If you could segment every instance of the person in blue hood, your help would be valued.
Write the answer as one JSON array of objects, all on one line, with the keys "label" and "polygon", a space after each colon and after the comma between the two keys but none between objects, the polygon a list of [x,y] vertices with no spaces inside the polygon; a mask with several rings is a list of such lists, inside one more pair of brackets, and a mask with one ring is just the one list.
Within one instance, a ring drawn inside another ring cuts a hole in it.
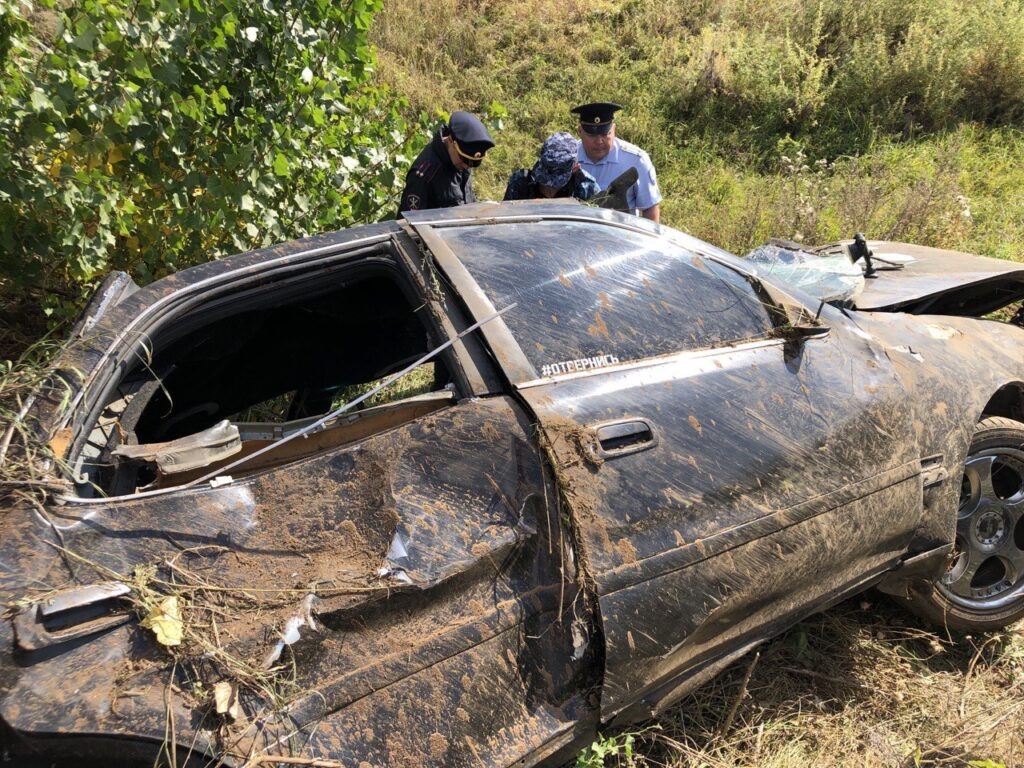
[{"label": "person in blue hood", "polygon": [[552,135],[542,144],[538,160],[532,169],[520,169],[511,174],[503,200],[519,200],[539,198],[558,198],[573,197],[587,201],[600,191],[596,180],[580,167],[577,157],[577,141],[570,133],[561,132]]}]

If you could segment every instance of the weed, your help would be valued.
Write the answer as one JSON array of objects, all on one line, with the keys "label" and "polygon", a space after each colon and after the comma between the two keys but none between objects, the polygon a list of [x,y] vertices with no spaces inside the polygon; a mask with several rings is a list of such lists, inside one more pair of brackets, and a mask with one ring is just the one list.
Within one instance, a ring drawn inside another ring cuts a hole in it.
[{"label": "weed", "polygon": [[606,736],[598,734],[597,739],[579,753],[576,759],[575,768],[609,768],[613,767],[633,768],[638,765],[634,748],[638,736],[642,736],[650,731],[657,730],[657,726],[651,726],[640,731],[627,731],[619,734]]}]

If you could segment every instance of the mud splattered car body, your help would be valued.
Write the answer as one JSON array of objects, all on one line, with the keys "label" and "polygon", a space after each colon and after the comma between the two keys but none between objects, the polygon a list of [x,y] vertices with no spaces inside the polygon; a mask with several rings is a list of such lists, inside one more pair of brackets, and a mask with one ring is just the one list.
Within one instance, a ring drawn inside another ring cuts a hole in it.
[{"label": "mud splattered car body", "polygon": [[[975,426],[985,416],[1024,418],[1024,330],[988,320],[836,309],[749,277],[741,260],[689,237],[635,218],[565,203],[526,203],[410,213],[405,220],[292,243],[189,269],[141,289],[115,275],[95,297],[58,364],[62,372],[28,407],[24,421],[62,459],[32,480],[43,493],[7,493],[0,542],[0,590],[12,609],[0,628],[0,713],[15,751],[84,757],[206,762],[212,755],[238,765],[264,754],[324,757],[350,765],[530,765],[566,753],[603,723],[648,717],[781,628],[873,583],[901,595],[941,578],[956,537],[962,478]],[[333,407],[454,340],[417,371],[420,392],[388,390],[296,439]],[[185,637],[170,653],[141,622],[170,594],[179,598]],[[904,290],[894,306],[907,312],[966,283],[936,291]],[[1020,275],[1010,268],[997,283],[1002,297],[1019,298]],[[956,315],[990,311],[992,300],[957,303]]]}]

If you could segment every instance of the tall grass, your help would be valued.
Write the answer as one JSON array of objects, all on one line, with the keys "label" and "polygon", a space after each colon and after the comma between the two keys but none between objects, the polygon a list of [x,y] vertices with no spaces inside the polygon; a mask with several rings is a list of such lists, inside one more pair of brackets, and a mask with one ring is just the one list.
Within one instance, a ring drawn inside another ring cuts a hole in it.
[{"label": "tall grass", "polygon": [[655,161],[664,196],[663,221],[738,252],[773,236],[823,242],[864,230],[870,237],[893,237],[1020,260],[1024,253],[1024,137],[1018,125],[1024,114],[1024,7],[1019,0],[938,0],[926,3],[914,0],[667,0],[663,2],[592,0],[412,0],[386,3],[372,34],[380,50],[380,78],[396,87],[420,109],[482,108],[497,99],[511,112],[505,129],[476,178],[479,197],[500,198],[510,171],[533,163],[539,143],[551,132],[574,128],[570,107],[587,100],[615,100],[628,106],[618,121],[619,135],[647,149]]}]

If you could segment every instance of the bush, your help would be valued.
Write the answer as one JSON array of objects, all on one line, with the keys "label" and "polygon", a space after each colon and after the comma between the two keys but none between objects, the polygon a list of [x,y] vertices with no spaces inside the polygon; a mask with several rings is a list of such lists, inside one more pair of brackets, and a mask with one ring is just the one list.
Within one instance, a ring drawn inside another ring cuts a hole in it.
[{"label": "bush", "polygon": [[229,0],[187,0],[179,4],[152,0],[80,0],[58,13],[57,36],[51,43],[32,35],[15,0],[0,0],[0,50],[5,75],[0,90],[0,274],[8,281],[72,288],[72,305],[109,269],[123,269],[144,283],[187,265],[314,232],[335,229],[392,215],[402,180],[398,169],[425,138],[419,124],[403,117],[403,102],[369,82],[374,59],[367,32],[380,0],[304,0],[258,4]]}]

